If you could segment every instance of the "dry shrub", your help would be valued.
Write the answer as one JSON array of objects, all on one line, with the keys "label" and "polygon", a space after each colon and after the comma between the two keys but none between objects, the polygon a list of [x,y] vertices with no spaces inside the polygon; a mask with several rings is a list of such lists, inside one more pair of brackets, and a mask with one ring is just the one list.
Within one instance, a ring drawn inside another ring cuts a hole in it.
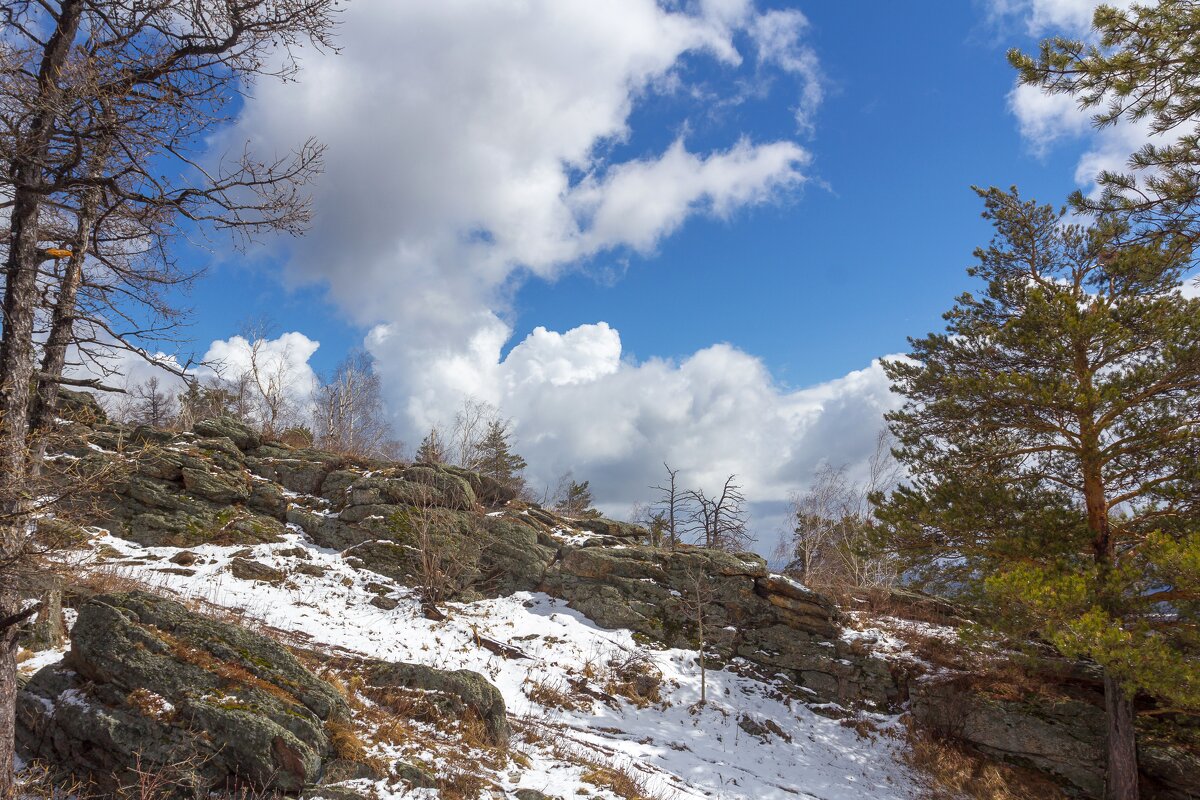
[{"label": "dry shrub", "polygon": [[922,800],[960,800],[965,797],[974,800],[1054,800],[1068,797],[1057,784],[1036,772],[992,760],[956,741],[952,738],[912,728],[911,722],[906,737],[905,761],[917,771],[922,783]]},{"label": "dry shrub", "polygon": [[602,789],[607,789],[625,800],[653,800],[654,795],[647,786],[647,781],[641,776],[634,774],[631,770],[613,765],[592,764],[587,766],[581,776],[582,780]]},{"label": "dry shrub", "polygon": [[438,791],[440,800],[476,800],[491,786],[490,782],[481,776],[478,771],[468,767],[464,769],[454,769],[450,774],[438,779]]},{"label": "dry shrub", "polygon": [[567,710],[584,710],[591,708],[591,700],[575,696],[561,680],[537,679],[527,678],[522,685],[523,693],[533,701],[545,707]]},{"label": "dry shrub", "polygon": [[73,595],[86,597],[97,595],[126,593],[139,590],[159,594],[165,593],[161,590],[135,577],[118,565],[113,565],[84,570],[72,578],[70,589]]},{"label": "dry shrub", "polygon": [[366,746],[352,722],[343,719],[331,718],[325,722],[324,728],[333,754],[337,758],[357,763],[371,763],[373,758],[368,754]]},{"label": "dry shrub", "polygon": [[639,650],[620,656],[615,656],[607,662],[607,673],[604,688],[608,693],[625,697],[641,709],[661,701],[662,673],[654,664],[647,654]]}]

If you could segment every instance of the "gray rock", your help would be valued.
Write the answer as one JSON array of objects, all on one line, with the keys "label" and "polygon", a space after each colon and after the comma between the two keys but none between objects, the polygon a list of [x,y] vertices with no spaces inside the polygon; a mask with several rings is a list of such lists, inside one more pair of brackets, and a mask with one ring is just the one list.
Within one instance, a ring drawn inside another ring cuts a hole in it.
[{"label": "gray rock", "polygon": [[178,603],[141,592],[95,597],[83,604],[71,635],[71,648],[63,662],[41,669],[25,686],[18,700],[18,745],[24,756],[44,758],[102,784],[127,775],[135,766],[179,772],[180,794],[201,795],[210,789],[243,782],[265,791],[296,792],[316,780],[329,746],[323,722],[349,714],[336,690],[311,674],[279,643],[234,626],[196,615]]},{"label": "gray rock", "polygon": [[223,437],[229,439],[243,452],[259,447],[261,438],[253,429],[235,418],[226,416],[221,416],[210,419],[200,420],[193,425],[193,431],[198,435],[204,437]]},{"label": "gray rock", "polygon": [[235,577],[241,579],[267,583],[273,585],[281,585],[286,578],[286,573],[263,564],[246,558],[233,558],[229,564],[229,571]]},{"label": "gray rock", "polygon": [[448,671],[417,664],[395,662],[369,661],[364,664],[363,675],[366,685],[375,688],[406,688],[435,693],[448,714],[461,714],[465,709],[475,713],[484,725],[490,742],[498,746],[507,743],[509,732],[504,701],[498,689],[481,674],[467,670]]}]

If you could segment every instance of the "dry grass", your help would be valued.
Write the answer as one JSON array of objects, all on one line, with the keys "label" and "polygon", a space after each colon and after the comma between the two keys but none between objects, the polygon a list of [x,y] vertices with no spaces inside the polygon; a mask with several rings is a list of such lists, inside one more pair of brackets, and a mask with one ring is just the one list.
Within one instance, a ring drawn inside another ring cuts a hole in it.
[{"label": "dry grass", "polygon": [[1067,796],[1057,784],[1038,773],[994,761],[949,738],[937,736],[928,732],[913,730],[910,726],[906,739],[905,759],[918,774],[922,783],[922,800],[1033,800],[1064,800]]},{"label": "dry grass", "polygon": [[139,590],[163,595],[163,590],[135,577],[119,565],[101,565],[94,568],[82,570],[72,578],[70,591],[77,596],[83,596],[126,593]]},{"label": "dry grass", "polygon": [[627,698],[640,709],[661,702],[661,691],[663,680],[662,672],[653,663],[647,654],[641,651],[634,652],[609,659],[606,665],[604,688],[606,692]]},{"label": "dry grass", "polygon": [[585,697],[577,697],[561,679],[527,678],[522,685],[522,692],[531,700],[545,707],[566,710],[585,710],[591,708],[591,700]]},{"label": "dry grass", "polygon": [[646,779],[627,768],[623,768],[618,765],[593,763],[587,766],[581,776],[582,780],[602,789],[607,789],[625,800],[654,800],[655,796],[648,786]]}]

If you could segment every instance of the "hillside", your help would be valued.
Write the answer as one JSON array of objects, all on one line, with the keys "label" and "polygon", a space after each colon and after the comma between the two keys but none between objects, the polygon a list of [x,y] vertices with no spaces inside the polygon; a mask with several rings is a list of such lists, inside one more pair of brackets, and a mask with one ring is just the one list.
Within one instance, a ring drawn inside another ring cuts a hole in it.
[{"label": "hillside", "polygon": [[[954,708],[960,736],[984,752],[1039,768],[1074,793],[1095,794],[1101,759],[1086,680],[1073,699],[981,702],[964,691],[952,657],[930,653],[957,648],[952,627],[839,612],[830,601],[786,577],[770,574],[761,557],[691,548],[652,548],[636,526],[600,519],[571,520],[516,500],[508,490],[474,473],[442,465],[373,462],[264,442],[252,431],[228,417],[204,421],[185,433],[110,425],[85,396],[74,396],[54,459],[66,494],[56,529],[72,518],[73,545],[53,557],[70,565],[65,616],[72,625],[69,645],[23,652],[18,734],[21,755],[96,781],[104,792],[154,773],[163,795],[202,796],[214,788],[331,798],[455,797],[752,798],[909,798],[922,796],[928,779],[906,764],[902,715],[907,709],[931,727]],[[1196,752],[1173,745],[1146,749],[1146,767],[1164,799],[1194,797]],[[697,620],[705,624],[706,702],[701,706]],[[99,494],[69,492],[75,482],[103,472]]]}]

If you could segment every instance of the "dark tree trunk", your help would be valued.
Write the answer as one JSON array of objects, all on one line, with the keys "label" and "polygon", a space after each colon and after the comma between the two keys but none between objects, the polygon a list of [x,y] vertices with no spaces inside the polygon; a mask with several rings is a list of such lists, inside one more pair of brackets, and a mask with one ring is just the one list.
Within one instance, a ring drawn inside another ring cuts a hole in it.
[{"label": "dark tree trunk", "polygon": [[1107,718],[1107,764],[1105,800],[1138,800],[1139,794],[1133,700],[1125,692],[1119,680],[1106,671],[1104,681]]},{"label": "dark tree trunk", "polygon": [[[63,0],[55,29],[47,41],[39,68],[37,111],[15,145],[12,160],[13,187],[8,258],[6,262],[3,308],[3,339],[0,343],[0,513],[0,565],[0,616],[7,617],[19,613],[21,601],[18,573],[27,535],[27,467],[30,399],[34,374],[35,345],[33,339],[34,316],[38,302],[37,274],[42,257],[39,229],[44,179],[56,110],[63,94],[58,82],[79,27],[84,0]],[[0,633],[0,798],[13,793],[17,628],[14,624]]]},{"label": "dark tree trunk", "polygon": [[39,383],[31,420],[32,440],[32,459],[31,470],[34,478],[40,474],[47,444],[47,439],[57,414],[60,388],[55,379],[63,375],[68,347],[72,341],[78,291],[82,280],[82,272],[95,215],[98,193],[93,189],[86,194],[80,209],[72,252],[61,280],[52,316],[49,334],[43,348],[43,357],[41,367],[42,379]]}]

